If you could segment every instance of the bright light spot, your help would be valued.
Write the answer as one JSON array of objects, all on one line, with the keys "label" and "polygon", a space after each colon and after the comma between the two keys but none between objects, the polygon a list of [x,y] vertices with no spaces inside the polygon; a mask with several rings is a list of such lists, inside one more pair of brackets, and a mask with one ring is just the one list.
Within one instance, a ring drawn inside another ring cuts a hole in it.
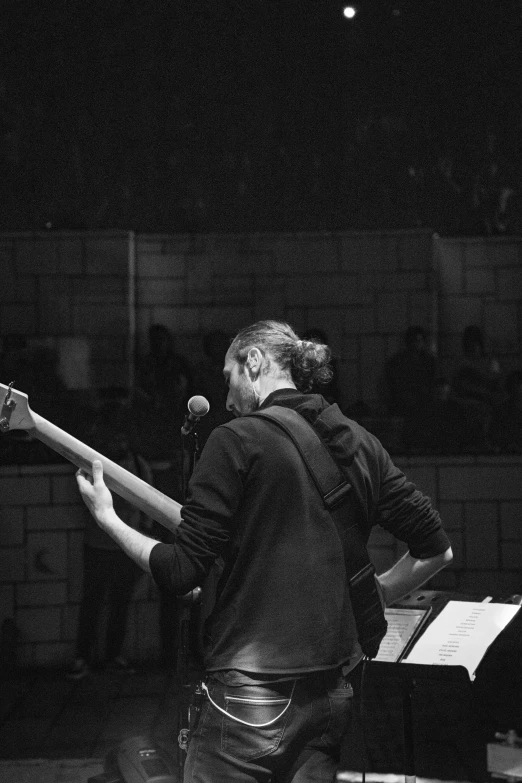
[{"label": "bright light spot", "polygon": [[351,6],[348,6],[343,9],[343,14],[345,18],[349,19],[353,19],[357,13],[355,8]]}]

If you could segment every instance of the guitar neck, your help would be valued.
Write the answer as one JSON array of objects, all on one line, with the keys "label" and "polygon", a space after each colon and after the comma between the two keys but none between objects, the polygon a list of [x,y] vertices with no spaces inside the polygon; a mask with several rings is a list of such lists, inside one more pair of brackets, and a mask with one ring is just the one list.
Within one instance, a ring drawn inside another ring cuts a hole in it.
[{"label": "guitar neck", "polygon": [[92,460],[100,460],[103,466],[104,480],[108,487],[143,512],[172,532],[179,526],[181,505],[117,464],[33,412],[32,417],[34,425],[28,432],[75,465],[92,475]]}]

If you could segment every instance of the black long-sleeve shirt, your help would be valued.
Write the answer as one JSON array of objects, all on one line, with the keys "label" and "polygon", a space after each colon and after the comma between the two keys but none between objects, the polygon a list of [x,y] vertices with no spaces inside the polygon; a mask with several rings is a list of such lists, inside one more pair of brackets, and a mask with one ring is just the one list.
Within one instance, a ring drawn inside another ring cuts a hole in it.
[{"label": "black long-sleeve shirt", "polygon": [[[208,671],[231,669],[273,675],[328,669],[345,663],[359,654],[347,586],[344,556],[337,531],[295,446],[284,432],[259,418],[244,416],[217,428],[211,433],[192,476],[175,544],[157,544],[151,552],[150,565],[153,578],[161,586],[181,595],[201,584],[205,594],[205,581],[217,561],[222,563],[213,608],[205,624],[205,663]],[[329,445],[340,462],[354,460],[350,475],[366,513],[368,536],[373,525],[378,524],[406,543],[411,554],[418,559],[439,555],[450,546],[436,510],[394,464],[377,439],[348,418],[341,429],[333,434]],[[272,393],[261,407],[275,404],[293,407],[312,422],[328,404],[320,395],[304,395],[289,388]]]}]

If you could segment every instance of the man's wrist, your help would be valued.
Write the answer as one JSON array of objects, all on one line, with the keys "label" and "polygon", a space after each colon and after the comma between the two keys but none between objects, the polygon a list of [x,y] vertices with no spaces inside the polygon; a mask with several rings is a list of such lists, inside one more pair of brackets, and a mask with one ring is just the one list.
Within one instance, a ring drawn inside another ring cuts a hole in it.
[{"label": "man's wrist", "polygon": [[98,524],[104,531],[109,532],[115,528],[119,523],[123,524],[117,515],[113,507],[102,510],[96,514],[96,520]]}]

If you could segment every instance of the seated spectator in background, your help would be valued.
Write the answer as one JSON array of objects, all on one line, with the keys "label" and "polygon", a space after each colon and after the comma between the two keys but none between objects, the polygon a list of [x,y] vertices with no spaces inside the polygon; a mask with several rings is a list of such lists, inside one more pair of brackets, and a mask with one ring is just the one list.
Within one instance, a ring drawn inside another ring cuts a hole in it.
[{"label": "seated spectator in background", "polygon": [[189,361],[175,351],[175,338],[166,326],[159,324],[152,324],[149,329],[149,352],[139,364],[138,369],[138,387],[141,393],[147,396],[156,408],[183,409],[194,392],[193,372]]},{"label": "seated spectator in background", "polygon": [[495,451],[506,453],[522,453],[522,369],[518,369],[511,372],[506,379],[505,385],[506,399],[494,406],[488,428],[488,440]]},{"label": "seated spectator in background", "polygon": [[[40,344],[36,341],[33,345],[24,336],[7,334],[2,341],[2,351],[0,355],[0,382],[6,385],[12,382],[15,389],[28,395],[30,406],[33,412],[47,419],[57,426],[83,441],[87,433],[86,424],[92,411],[86,399],[80,401],[67,387],[60,373],[58,349],[51,344]],[[5,434],[0,445],[0,462],[5,463],[10,461],[21,464],[42,464],[61,462],[63,458],[25,430],[13,430]]]},{"label": "seated spectator in background", "polygon": [[463,357],[453,379],[453,390],[456,397],[462,400],[473,400],[490,405],[498,401],[498,397],[501,390],[501,372],[498,360],[487,353],[482,331],[478,326],[470,325],[463,331],[462,344]]},{"label": "seated spectator in background", "polygon": [[140,449],[150,459],[172,459],[178,462],[181,445],[180,429],[187,411],[187,402],[194,393],[193,369],[189,361],[175,350],[175,339],[169,330],[163,324],[153,324],[149,330],[149,353],[137,364],[136,385],[133,403],[135,411],[134,415],[138,418],[140,426]]},{"label": "seated spectator in background", "polygon": [[434,400],[433,405],[427,407],[424,419],[419,422],[417,437],[422,439],[425,446],[425,451],[438,454],[458,454],[468,450],[470,434],[467,428],[458,405],[452,397],[450,381],[446,378],[440,377],[436,382]]},{"label": "seated spectator in background", "polygon": [[[112,670],[133,673],[134,669],[122,654],[127,625],[128,609],[134,588],[142,572],[124,553],[108,534],[101,530],[89,514],[86,521],[83,555],[83,592],[80,608],[78,632],[75,658],[67,674],[68,679],[78,680],[88,676],[94,661],[98,630],[104,602],[108,601],[108,615],[102,655],[105,666]],[[97,451],[148,483],[153,484],[152,470],[146,460],[131,448],[130,415],[128,404],[114,394],[108,394],[114,399],[102,405],[94,423],[89,442]],[[129,526],[148,533],[153,521],[114,492],[113,499],[116,512]]]},{"label": "seated spectator in background", "polygon": [[484,339],[481,329],[475,325],[470,325],[463,331],[462,344],[463,357],[453,377],[452,386],[452,396],[459,407],[466,424],[469,435],[468,441],[473,451],[487,448],[487,433],[494,406],[501,400],[501,372],[499,362],[486,352]]},{"label": "seated spectator in background", "polygon": [[27,394],[42,415],[48,415],[49,410],[60,413],[60,405],[66,393],[66,388],[59,372],[59,358],[57,350],[53,347],[42,345],[29,346],[25,338],[17,335],[7,335],[4,339],[4,350],[0,359],[1,365],[2,383],[6,384],[13,382],[16,389]]},{"label": "seated spectator in background", "polygon": [[436,359],[429,349],[427,331],[420,326],[413,326],[408,328],[404,335],[405,347],[390,358],[385,364],[385,379],[388,414],[410,418],[423,411],[427,405],[433,403],[436,380]]},{"label": "seated spectator in background", "polygon": [[403,430],[403,444],[406,450],[418,452],[431,451],[433,447],[432,439],[428,431],[428,420],[433,419],[433,407],[435,403],[436,371],[436,359],[429,349],[427,332],[422,326],[410,326],[404,334],[404,348],[396,353],[385,363],[384,378],[387,414],[404,419]]},{"label": "seated spectator in background", "polygon": [[[310,393],[321,394],[328,402],[340,404],[341,396],[339,386],[339,378],[338,361],[336,357],[332,354],[330,365],[333,373],[330,381],[325,384],[315,384]],[[329,346],[330,347],[327,334],[321,328],[313,328],[302,334],[302,339]]]}]

